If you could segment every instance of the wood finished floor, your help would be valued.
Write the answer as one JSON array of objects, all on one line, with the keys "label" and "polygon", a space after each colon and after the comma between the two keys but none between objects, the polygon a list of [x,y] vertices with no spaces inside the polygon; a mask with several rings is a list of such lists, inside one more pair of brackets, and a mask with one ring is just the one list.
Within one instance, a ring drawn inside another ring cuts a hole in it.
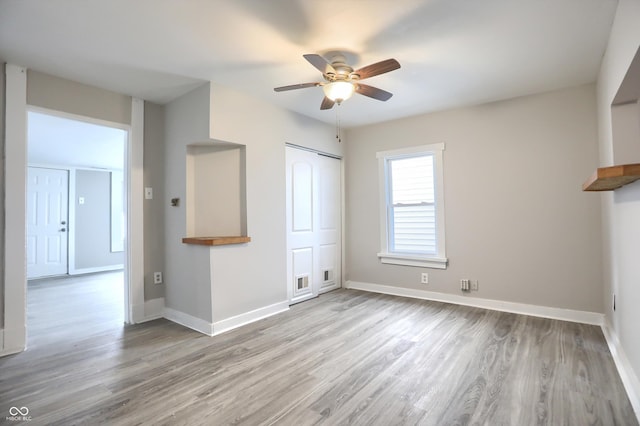
[{"label": "wood finished floor", "polygon": [[[598,327],[425,301],[340,289],[294,306],[290,311],[212,338],[163,320],[125,327],[109,319],[107,303],[91,308],[80,308],[84,303],[53,298],[55,285],[88,295],[71,288],[83,284],[63,281],[29,291],[29,351],[0,359],[0,423],[5,423],[10,406],[29,407],[32,425],[227,425],[346,425],[638,425],[602,334]],[[55,319],[62,312],[72,313],[72,321]]]}]

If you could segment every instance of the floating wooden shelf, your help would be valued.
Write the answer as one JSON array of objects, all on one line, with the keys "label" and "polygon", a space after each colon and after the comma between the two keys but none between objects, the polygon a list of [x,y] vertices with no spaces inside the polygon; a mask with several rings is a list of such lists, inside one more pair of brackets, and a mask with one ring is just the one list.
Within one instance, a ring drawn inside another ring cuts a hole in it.
[{"label": "floating wooden shelf", "polygon": [[640,164],[627,164],[625,165],[619,165],[615,166],[598,168],[596,171],[582,186],[583,191],[607,191],[616,189],[640,179]]},{"label": "floating wooden shelf", "polygon": [[182,240],[183,243],[188,244],[211,246],[229,245],[247,243],[251,241],[251,238],[247,236],[224,236],[222,237],[184,237]]}]

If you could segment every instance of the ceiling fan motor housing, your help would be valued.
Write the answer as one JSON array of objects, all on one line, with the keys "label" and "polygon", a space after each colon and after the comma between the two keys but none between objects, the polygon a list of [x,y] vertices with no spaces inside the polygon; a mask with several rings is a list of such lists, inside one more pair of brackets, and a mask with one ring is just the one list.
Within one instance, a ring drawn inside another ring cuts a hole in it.
[{"label": "ceiling fan motor housing", "polygon": [[354,80],[358,78],[357,74],[353,74],[353,68],[346,63],[346,59],[343,55],[339,54],[331,57],[330,63],[336,73],[330,71],[322,75],[328,82],[347,80]]}]

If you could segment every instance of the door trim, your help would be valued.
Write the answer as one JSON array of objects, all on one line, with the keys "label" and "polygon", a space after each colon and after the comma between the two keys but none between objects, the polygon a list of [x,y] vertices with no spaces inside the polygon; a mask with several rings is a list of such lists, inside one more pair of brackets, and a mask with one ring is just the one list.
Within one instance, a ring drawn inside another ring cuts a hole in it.
[{"label": "door trim", "polygon": [[340,160],[344,159],[342,158],[344,157],[337,155],[333,154],[322,151],[307,147],[291,143],[285,143],[285,146],[306,151],[311,152],[328,157]]},{"label": "door trim", "polygon": [[[26,88],[27,82],[26,69],[12,64],[5,64],[5,171],[4,190],[5,194],[4,241],[4,297],[3,346],[0,350],[0,355],[20,352],[26,348],[26,205],[26,134],[27,130],[26,113]],[[11,185],[6,184],[10,181]]]}]

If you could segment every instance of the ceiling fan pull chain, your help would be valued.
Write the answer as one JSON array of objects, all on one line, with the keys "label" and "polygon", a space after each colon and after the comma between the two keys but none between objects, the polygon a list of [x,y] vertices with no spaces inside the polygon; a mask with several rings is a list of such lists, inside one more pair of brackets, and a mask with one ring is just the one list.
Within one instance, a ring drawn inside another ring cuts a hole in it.
[{"label": "ceiling fan pull chain", "polygon": [[338,139],[338,142],[341,143],[341,129],[339,115],[340,104],[338,104],[338,105],[335,111],[336,111],[336,139]]}]

